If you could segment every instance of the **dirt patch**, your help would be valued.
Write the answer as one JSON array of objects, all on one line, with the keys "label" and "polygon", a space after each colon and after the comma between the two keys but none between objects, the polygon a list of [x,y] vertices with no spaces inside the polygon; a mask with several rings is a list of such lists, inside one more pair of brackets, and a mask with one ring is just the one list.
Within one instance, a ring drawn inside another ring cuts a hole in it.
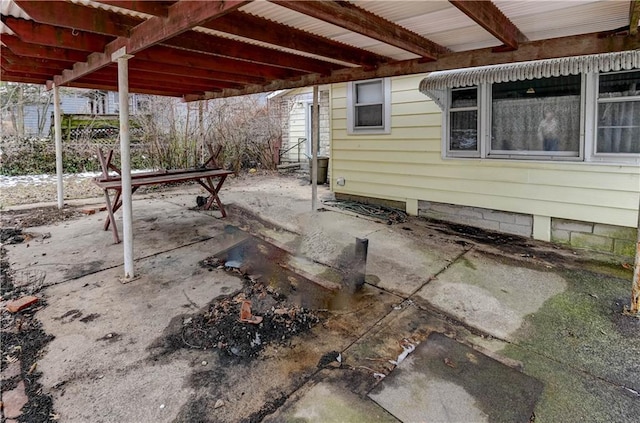
[{"label": "dirt patch", "polygon": [[[241,292],[232,296],[224,296],[213,301],[205,312],[196,315],[179,317],[183,322],[174,322],[172,333],[167,334],[161,342],[164,346],[163,354],[182,348],[208,350],[216,349],[227,356],[248,359],[255,358],[266,345],[275,342],[284,342],[291,337],[305,332],[320,322],[320,318],[310,310],[290,303],[285,296],[246,275],[242,275],[244,282]],[[241,308],[250,301],[250,318],[245,319],[255,321],[240,321]]]},{"label": "dirt patch", "polygon": [[[46,302],[42,297],[36,305],[14,314],[8,312],[4,306],[0,307],[0,343],[1,349],[0,368],[4,370],[10,363],[20,361],[20,374],[2,382],[2,391],[5,392],[16,387],[20,381],[24,381],[28,402],[23,408],[19,421],[38,422],[44,422],[55,421],[56,416],[53,412],[53,404],[51,396],[43,393],[42,385],[38,382],[41,374],[37,369],[37,362],[43,349],[53,338],[42,330],[40,322],[33,317],[36,311],[45,306]],[[16,299],[36,292],[37,288],[27,285],[14,285],[13,273],[8,262],[5,248],[2,245],[0,253],[0,289],[2,297],[1,301]]]},{"label": "dirt patch", "polygon": [[55,206],[47,206],[21,210],[4,210],[0,216],[0,225],[4,228],[27,228],[39,226],[49,225],[78,218],[83,215],[76,207],[66,206],[61,209]]}]

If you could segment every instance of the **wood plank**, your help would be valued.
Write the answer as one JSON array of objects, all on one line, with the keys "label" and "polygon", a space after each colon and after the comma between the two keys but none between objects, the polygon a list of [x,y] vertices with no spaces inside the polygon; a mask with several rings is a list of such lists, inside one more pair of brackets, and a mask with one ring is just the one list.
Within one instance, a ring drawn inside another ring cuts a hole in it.
[{"label": "wood plank", "polygon": [[370,67],[391,60],[383,56],[336,41],[325,38],[282,24],[260,17],[239,11],[235,11],[203,25],[203,27],[287,48],[320,56],[331,58],[345,62]]},{"label": "wood plank", "polygon": [[520,31],[520,29],[509,20],[496,5],[489,1],[450,0],[449,2],[499,40],[508,48],[514,50],[518,48],[519,43],[527,41],[527,37]]},{"label": "wood plank", "polygon": [[270,0],[275,4],[344,28],[418,55],[422,57],[435,60],[440,54],[448,52],[448,49],[429,40],[394,23],[347,2],[341,1],[290,1]]},{"label": "wood plank", "polygon": [[23,42],[39,45],[91,52],[103,50],[106,44],[115,38],[83,31],[29,21],[24,19],[3,16],[2,20]]},{"label": "wood plank", "polygon": [[37,1],[16,0],[15,3],[33,19],[38,22],[98,34],[128,37],[130,30],[141,22],[141,19],[126,15],[122,15],[104,10],[59,0]]},{"label": "wood plank", "polygon": [[225,90],[217,94],[197,96],[185,96],[185,101],[192,101],[241,95],[309,86],[395,76],[490,65],[503,64],[583,55],[635,50],[640,48],[640,34],[629,36],[603,36],[599,33],[591,33],[572,36],[526,42],[520,44],[518,50],[497,52],[490,48],[486,48],[442,54],[437,61],[427,62],[420,60],[409,60],[379,65],[376,69],[357,68],[338,70],[327,76],[312,74],[289,80],[274,81],[263,85],[254,85],[237,91]]},{"label": "wood plank", "polygon": [[629,32],[632,36],[638,34],[638,26],[640,22],[640,0],[630,0],[629,24]]},{"label": "wood plank", "polygon": [[69,62],[81,62],[87,60],[89,53],[68,49],[42,46],[35,44],[26,43],[14,35],[2,34],[2,42],[17,56],[22,56],[36,58],[48,59]]},{"label": "wood plank", "polygon": [[121,37],[109,43],[105,48],[104,52],[92,54],[85,63],[76,63],[72,71],[55,77],[54,81],[57,86],[61,86],[110,64],[112,60],[112,54],[124,47],[128,54],[134,54],[204,23],[219,16],[223,15],[249,2],[242,0],[216,1],[202,2],[182,0],[169,7],[168,14],[166,18],[156,16],[141,23],[132,29],[129,38]]}]

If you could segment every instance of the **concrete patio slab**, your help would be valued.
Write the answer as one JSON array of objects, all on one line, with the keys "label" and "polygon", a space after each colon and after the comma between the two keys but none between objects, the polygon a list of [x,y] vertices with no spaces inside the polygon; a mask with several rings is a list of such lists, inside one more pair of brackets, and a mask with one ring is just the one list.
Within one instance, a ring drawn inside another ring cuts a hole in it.
[{"label": "concrete patio slab", "polygon": [[487,357],[482,354],[441,334],[433,333],[387,377],[368,395],[371,398],[400,420],[404,422],[422,421],[455,423],[462,422],[529,422],[543,386],[539,381]]},{"label": "concrete patio slab", "polygon": [[416,300],[420,300],[477,329],[492,336],[507,340],[514,340],[514,333],[522,326],[525,316],[535,312],[550,298],[564,291],[568,285],[563,277],[542,267],[536,268],[511,261],[505,258],[493,257],[474,251],[469,251],[416,294]]},{"label": "concrete patio slab", "polygon": [[289,403],[284,405],[281,411],[265,419],[264,423],[289,422],[322,423],[359,423],[363,422],[378,423],[398,423],[399,421],[370,399],[361,397],[337,385],[323,382],[302,388],[291,398]]}]

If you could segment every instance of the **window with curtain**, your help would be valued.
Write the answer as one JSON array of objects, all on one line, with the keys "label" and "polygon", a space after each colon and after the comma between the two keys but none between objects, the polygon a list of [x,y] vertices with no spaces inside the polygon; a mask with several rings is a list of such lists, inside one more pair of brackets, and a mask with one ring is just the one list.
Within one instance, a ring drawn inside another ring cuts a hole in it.
[{"label": "window with curtain", "polygon": [[514,154],[552,156],[559,155],[579,156],[580,147],[581,99],[581,77],[577,75],[492,84],[491,125],[491,154]]},{"label": "window with curtain", "polygon": [[631,71],[599,75],[598,86],[596,153],[615,154],[640,154],[640,71]]},{"label": "window with curtain", "polygon": [[348,83],[347,98],[348,115],[347,113],[348,134],[356,134],[360,133],[365,134],[386,133],[390,133],[390,81],[386,78],[366,81]]}]

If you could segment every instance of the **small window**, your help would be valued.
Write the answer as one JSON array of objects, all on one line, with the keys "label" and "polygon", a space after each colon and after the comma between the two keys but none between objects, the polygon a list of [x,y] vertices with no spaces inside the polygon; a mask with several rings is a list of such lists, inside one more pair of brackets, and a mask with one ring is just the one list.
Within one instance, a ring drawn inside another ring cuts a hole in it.
[{"label": "small window", "polygon": [[598,90],[596,154],[640,154],[640,71],[633,71],[609,74],[603,74],[599,76]]},{"label": "small window", "polygon": [[478,87],[455,89],[451,90],[449,109],[449,133],[448,150],[452,155],[459,156],[476,156],[479,154],[478,125]]},{"label": "small window", "polygon": [[502,155],[515,156],[520,155],[551,156],[579,156],[580,148],[581,106],[581,77],[577,75],[492,84],[491,90],[491,128],[490,155]]},{"label": "small window", "polygon": [[353,134],[364,133],[368,134],[377,133],[390,133],[390,83],[388,79],[377,79],[375,80],[349,83],[347,95],[348,111],[347,117],[348,123],[348,133]]}]

